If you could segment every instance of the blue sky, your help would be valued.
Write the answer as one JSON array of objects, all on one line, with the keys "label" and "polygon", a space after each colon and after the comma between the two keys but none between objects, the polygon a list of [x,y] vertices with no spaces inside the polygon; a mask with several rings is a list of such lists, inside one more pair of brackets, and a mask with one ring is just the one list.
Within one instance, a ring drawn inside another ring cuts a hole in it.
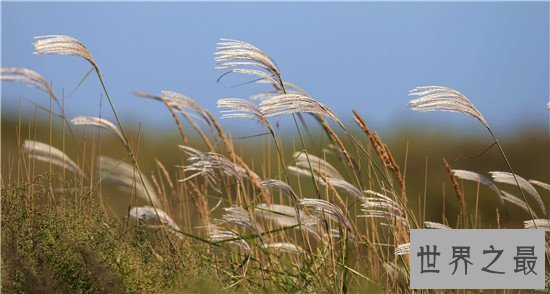
[{"label": "blue sky", "polygon": [[[520,125],[548,126],[549,118],[545,105],[549,98],[549,2],[484,2],[352,3],[242,3],[136,2],[130,3],[88,2],[30,3],[2,2],[2,67],[29,67],[53,82],[54,90],[70,92],[90,67],[84,60],[65,56],[37,56],[32,54],[33,36],[53,34],[65,34],[75,37],[87,45],[102,70],[117,107],[128,124],[141,122],[147,127],[172,127],[171,117],[161,104],[132,96],[133,91],[157,92],[171,90],[186,94],[216,113],[215,105],[218,98],[235,97],[247,98],[264,88],[257,85],[249,85],[232,88],[235,80],[216,81],[222,72],[214,68],[213,53],[220,38],[240,39],[254,44],[268,53],[278,64],[285,80],[299,85],[350,123],[351,109],[357,109],[372,127],[385,131],[410,124],[455,130],[484,131],[475,120],[458,114],[412,112],[407,106],[407,92],[417,86],[440,85],[452,87],[468,96],[499,134]],[[97,78],[92,77],[66,102],[69,116],[84,115],[98,115],[102,93]],[[17,108],[21,96],[47,105],[47,96],[18,84],[2,83],[2,106],[4,114]],[[223,122],[230,128],[253,132],[256,124],[241,120],[227,120]],[[103,116],[110,117],[106,102],[103,98]],[[31,114],[33,108],[28,102],[22,103]]]}]

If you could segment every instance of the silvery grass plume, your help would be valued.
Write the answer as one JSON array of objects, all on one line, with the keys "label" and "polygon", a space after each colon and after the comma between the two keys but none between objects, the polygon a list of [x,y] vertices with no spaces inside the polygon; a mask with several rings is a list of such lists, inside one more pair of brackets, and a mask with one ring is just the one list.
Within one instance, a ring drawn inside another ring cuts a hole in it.
[{"label": "silvery grass plume", "polygon": [[424,223],[424,227],[430,229],[452,229],[452,228],[446,225],[439,223],[435,222],[425,221]]},{"label": "silvery grass plume", "polygon": [[176,111],[184,115],[185,119],[192,118],[197,118],[210,128],[212,128],[211,120],[210,121],[206,110],[201,107],[196,101],[189,97],[183,94],[177,92],[164,90],[165,91],[161,91],[161,95],[154,95],[140,92],[136,92],[133,94],[139,97],[149,98],[157,100],[163,101],[169,106]]},{"label": "silvery grass plume", "polygon": [[548,191],[550,191],[550,184],[548,184],[544,182],[539,181],[531,179],[530,178],[529,183],[530,183],[544,189]]},{"label": "silvery grass plume", "polygon": [[222,215],[221,223],[228,224],[232,224],[249,229],[251,231],[256,234],[261,234],[261,230],[256,222],[252,218],[247,210],[239,206],[233,206],[231,207],[227,207],[222,209],[226,212]]},{"label": "silvery grass plume", "polygon": [[343,180],[343,176],[339,173],[337,169],[329,163],[323,159],[311,154],[307,154],[304,152],[294,152],[293,156],[296,166],[289,166],[288,169],[291,172],[297,175],[307,176],[311,177],[310,167],[309,163],[311,163],[311,167],[317,175],[321,174],[331,178]]},{"label": "silvery grass plume", "polygon": [[[193,174],[183,179],[178,180],[181,182],[186,181],[197,176],[202,175],[206,177],[209,182],[213,184],[217,183],[218,179],[217,175],[215,174],[215,170],[219,170],[228,175],[233,177],[240,183],[243,177],[249,177],[245,169],[239,165],[232,162],[225,157],[217,153],[209,152],[204,153],[190,147],[179,145],[179,148],[190,156],[187,159],[188,165],[184,166],[178,166],[183,168],[185,172],[194,172]],[[255,174],[251,174],[259,181],[260,177]]]},{"label": "silvery grass plume", "polygon": [[51,86],[41,75],[34,71],[29,69],[23,68],[0,68],[0,80],[5,81],[10,81],[22,83],[46,92],[52,99],[58,103],[57,98]]},{"label": "silvery grass plume", "polygon": [[292,187],[285,182],[280,180],[272,179],[266,179],[268,180],[263,180],[259,183],[265,188],[270,188],[282,191],[283,192],[288,196],[295,200],[297,199],[297,194],[293,191]]},{"label": "silvery grass plume", "polygon": [[[259,203],[254,209],[255,214],[259,217],[273,222],[278,226],[283,227],[292,227],[299,228],[308,233],[309,233],[318,240],[329,237],[324,231],[324,227],[318,225],[322,223],[321,219],[315,216],[306,214],[304,210],[300,210],[296,207],[278,204],[271,204]],[[331,231],[331,237],[339,237],[338,230]],[[298,223],[298,215],[300,220]]]},{"label": "silvery grass plume", "polygon": [[105,119],[97,117],[85,116],[79,116],[72,119],[71,122],[72,124],[77,125],[94,126],[106,129],[113,133],[125,146],[127,143],[119,128],[109,121]]},{"label": "silvery grass plume", "polygon": [[143,177],[145,188],[138,179],[137,170],[135,170],[134,166],[124,162],[105,156],[100,156],[96,164],[99,168],[100,174],[100,178],[102,178],[106,181],[116,183],[118,189],[126,193],[131,193],[135,187],[136,196],[137,196],[149,202],[147,191],[153,204],[153,205],[158,208],[162,207],[161,201],[155,191],[154,187],[146,177]]},{"label": "silvery grass plume", "polygon": [[402,244],[399,244],[396,248],[394,252],[395,255],[405,255],[410,253],[410,243],[406,243]]},{"label": "silvery grass plume", "polygon": [[298,245],[292,243],[286,242],[276,242],[274,243],[268,243],[263,245],[264,248],[269,249],[274,249],[291,253],[300,254],[304,252],[303,248]]},{"label": "silvery grass plume", "polygon": [[144,206],[140,207],[132,207],[130,210],[130,217],[136,219],[140,219],[146,222],[155,222],[160,223],[175,231],[181,231],[180,227],[171,219],[166,212],[160,209],[149,206]]},{"label": "silvery grass plume", "polygon": [[[282,227],[290,227],[299,225],[297,214],[295,207],[285,205],[277,204],[273,204],[259,203],[254,209],[255,214],[260,217],[274,222],[278,225]],[[321,221],[319,219],[313,216],[307,215],[304,211],[300,210],[299,212],[301,224],[305,226],[312,226],[319,223]]]},{"label": "silvery grass plume", "polygon": [[218,80],[231,73],[240,73],[254,76],[273,84],[277,84],[280,88],[284,88],[282,81],[280,72],[275,62],[265,53],[256,47],[246,42],[228,39],[221,39],[221,42],[218,43],[217,50],[215,54],[216,68],[219,69],[231,69],[224,73]]},{"label": "silvery grass plume", "polygon": [[504,200],[520,208],[526,212],[528,213],[531,211],[534,217],[538,219],[538,217],[537,213],[531,210],[530,210],[525,201],[503,190],[501,190],[502,195]]},{"label": "silvery grass plume", "polygon": [[246,251],[250,256],[251,252],[251,248],[247,242],[240,236],[234,232],[221,227],[213,223],[209,223],[208,227],[209,233],[209,241],[216,243],[220,243],[227,242],[238,246]]},{"label": "silvery grass plume", "polygon": [[38,40],[34,44],[35,51],[34,54],[43,55],[48,54],[65,55],[69,55],[81,57],[85,59],[92,64],[93,67],[97,69],[97,65],[94,59],[89,51],[83,43],[74,38],[68,36],[62,35],[46,35],[44,36],[39,36],[34,38]]},{"label": "silvery grass plume", "polygon": [[278,84],[273,84],[264,80],[260,80],[255,83],[262,84],[271,84],[275,89],[275,91],[266,91],[258,93],[250,97],[250,100],[259,100],[261,101],[278,95],[287,93],[288,94],[297,94],[305,96],[309,96],[309,94],[303,89],[294,84],[287,82],[283,82],[285,89],[281,89]]},{"label": "silvery grass plume", "polygon": [[25,140],[22,146],[23,148],[23,152],[28,155],[29,158],[34,159],[41,161],[50,163],[76,173],[85,177],[87,177],[80,167],[66,154],[62,151],[48,144],[36,141],[30,140]]},{"label": "silvery grass plume", "polygon": [[524,221],[524,228],[529,229],[545,229],[545,231],[550,231],[550,220],[548,219],[533,219],[535,220],[530,220]]},{"label": "silvery grass plume", "polygon": [[350,195],[362,203],[365,203],[367,199],[366,198],[362,192],[350,183],[342,179],[339,179],[327,177],[320,177],[318,181],[321,185],[327,186],[327,183],[337,188],[339,188],[343,190]]},{"label": "silvery grass plume", "polygon": [[328,117],[341,125],[341,122],[335,114],[326,106],[310,97],[298,94],[281,94],[262,101],[260,104],[260,111],[267,117],[274,117],[287,114],[297,113],[301,113],[301,112],[317,114]]},{"label": "silvery grass plume", "polygon": [[495,182],[513,185],[516,185],[516,179],[519,184],[520,188],[528,193],[537,203],[544,216],[546,215],[546,211],[544,203],[541,197],[532,184],[520,176],[507,172],[495,171],[491,171],[493,172],[489,172]]},{"label": "silvery grass plume", "polygon": [[260,122],[265,126],[272,132],[272,128],[266,117],[264,115],[260,110],[259,106],[247,100],[236,98],[225,98],[217,100],[217,107],[223,109],[220,111],[222,114],[222,118],[249,118],[254,119]]},{"label": "silvery grass plume", "polygon": [[491,180],[484,176],[474,172],[464,170],[460,170],[454,169],[452,172],[454,176],[460,179],[465,180],[471,181],[475,182],[480,183],[488,187],[496,193],[501,204],[504,204],[503,199],[499,189],[498,188]]},{"label": "silvery grass plume", "polygon": [[[398,203],[392,199],[381,193],[376,192],[371,190],[366,190],[365,193],[374,196],[372,197],[365,197],[363,203],[361,204],[362,208],[361,209],[365,214],[359,216],[370,218],[383,218],[387,220],[397,220],[404,224],[408,226],[408,221],[406,218],[405,209]],[[386,222],[380,222],[383,224],[390,225],[390,223]]]},{"label": "silvery grass plume", "polygon": [[351,222],[344,213],[339,207],[323,199],[304,198],[299,201],[300,205],[308,207],[318,213],[319,217],[323,217],[323,218],[327,216],[331,219],[336,221],[342,226],[346,228],[352,238],[355,238],[354,230]]},{"label": "silvery grass plume", "polygon": [[481,122],[486,128],[490,130],[490,127],[481,114],[469,100],[461,93],[451,88],[439,86],[425,86],[421,87],[417,87],[409,92],[409,96],[417,96],[418,98],[414,99],[409,102],[409,106],[414,110],[425,112],[430,111],[442,111],[463,113],[472,116]]}]

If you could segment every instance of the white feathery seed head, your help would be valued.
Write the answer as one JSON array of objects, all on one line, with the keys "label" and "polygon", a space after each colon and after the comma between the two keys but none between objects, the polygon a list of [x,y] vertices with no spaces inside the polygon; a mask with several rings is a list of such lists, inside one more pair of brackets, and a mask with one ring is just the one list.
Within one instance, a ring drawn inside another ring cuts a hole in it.
[{"label": "white feathery seed head", "polygon": [[154,207],[148,206],[143,206],[141,207],[132,207],[130,210],[130,217],[137,219],[140,219],[147,222],[160,222],[161,224],[166,226],[173,230],[178,231],[182,230],[179,227],[166,212],[156,207],[156,212]]},{"label": "white feathery seed head", "polygon": [[187,118],[198,118],[211,128],[211,123],[206,110],[203,108],[195,101],[191,98],[183,94],[177,92],[165,90],[159,95],[157,95],[140,92],[134,92],[134,95],[139,97],[148,98],[165,102],[169,107],[173,109],[177,112],[182,113]]},{"label": "white feathery seed head", "polygon": [[125,145],[127,144],[122,133],[118,127],[116,126],[111,122],[105,119],[97,117],[85,116],[80,116],[73,118],[71,121],[72,124],[77,125],[95,126],[100,127],[106,129],[110,131],[120,139]]},{"label": "white feathery seed head", "polygon": [[[540,195],[530,182],[518,175],[516,175],[509,172],[493,171],[488,173],[490,173],[494,181],[498,183],[502,183],[512,185],[516,185],[516,179],[519,184],[520,188],[528,193],[537,203],[544,216],[546,215],[546,211],[544,203]],[[514,178],[515,175],[515,179]]]},{"label": "white feathery seed head", "polygon": [[452,229],[452,228],[446,225],[439,223],[435,222],[425,221],[424,223],[424,227],[430,229]]},{"label": "white feathery seed head", "polygon": [[63,168],[63,167],[70,171],[77,173],[86,177],[85,173],[81,169],[69,156],[62,151],[48,144],[32,140],[25,140],[22,145],[24,154],[27,154],[29,158],[34,159],[45,162],[48,162],[52,164]]},{"label": "white feathery seed head", "polygon": [[148,202],[150,197],[154,206],[158,208],[162,207],[162,204],[151,182],[144,175],[143,179],[146,187],[144,187],[138,177],[137,172],[134,166],[119,160],[105,156],[100,156],[96,164],[99,169],[100,175],[105,181],[117,184],[117,189],[126,193],[132,193],[133,189],[135,189],[136,196],[139,197]]},{"label": "white feathery seed head", "polygon": [[41,75],[34,71],[29,69],[23,68],[0,68],[0,80],[5,81],[10,81],[22,83],[27,85],[41,90],[45,92],[57,102],[57,98],[51,86]]},{"label": "white feathery seed head", "polygon": [[[259,203],[254,209],[255,214],[260,217],[274,222],[278,225],[284,227],[288,227],[295,226],[299,225],[297,213],[296,208],[292,206],[283,205],[279,204],[273,204]],[[319,219],[313,216],[307,215],[304,211],[300,210],[298,212],[300,215],[300,223],[305,226],[311,226],[319,223]]]},{"label": "white feathery seed head", "polygon": [[409,92],[409,96],[417,96],[418,98],[414,99],[409,102],[409,107],[415,110],[424,112],[431,111],[437,111],[456,112],[469,115],[475,118],[483,124],[487,129],[491,129],[481,114],[471,102],[461,93],[451,88],[439,86],[424,86],[422,87],[417,87]]},{"label": "white feathery seed head", "polygon": [[282,94],[263,100],[260,104],[260,111],[267,117],[274,117],[287,114],[298,113],[304,112],[305,113],[312,113],[326,116],[335,121],[341,123],[337,116],[326,106],[311,98],[311,97],[298,94]]},{"label": "white feathery seed head", "polygon": [[361,217],[382,219],[379,224],[390,226],[393,226],[396,221],[408,227],[408,222],[405,213],[405,209],[398,203],[396,201],[381,193],[370,190],[365,190],[364,192],[369,195],[374,197],[365,197],[365,199],[361,205],[361,210],[365,213],[362,215],[358,215]]},{"label": "white feathery seed head", "polygon": [[303,248],[295,244],[287,242],[276,242],[274,243],[268,243],[263,245],[264,248],[270,249],[274,249],[287,252],[292,253],[300,254],[304,252]]},{"label": "white feathery seed head", "polygon": [[249,244],[240,236],[234,232],[221,227],[213,223],[209,223],[208,227],[209,235],[209,241],[216,243],[221,243],[225,242],[236,245],[241,248],[245,250],[249,254],[251,254],[251,248]]},{"label": "white feathery seed head", "polygon": [[219,111],[222,113],[222,118],[249,118],[257,120],[269,128],[271,127],[267,119],[260,110],[259,106],[255,104],[250,101],[238,98],[226,98],[217,100],[217,107],[223,109]]},{"label": "white feathery seed head", "polygon": [[226,75],[232,73],[240,73],[254,76],[273,84],[277,84],[280,88],[284,88],[280,80],[280,72],[276,64],[266,53],[249,43],[241,41],[228,39],[221,39],[221,42],[218,43],[217,50],[215,54],[216,68],[221,69],[231,69],[220,77],[220,79]]},{"label": "white feathery seed head", "polygon": [[262,187],[266,188],[270,188],[282,191],[283,192],[288,196],[289,196],[293,199],[297,199],[297,197],[291,186],[289,185],[285,182],[280,180],[272,179],[268,179],[266,180],[262,180],[260,183]]},{"label": "white feathery seed head", "polygon": [[548,191],[550,191],[550,184],[543,182],[531,179],[530,178],[529,183],[530,183],[534,185],[544,189]]},{"label": "white feathery seed head", "polygon": [[299,201],[300,205],[306,206],[315,211],[316,211],[319,217],[328,216],[332,219],[337,221],[341,226],[345,227],[350,234],[353,239],[355,235],[353,227],[351,222],[341,209],[337,206],[323,199],[304,198]]},{"label": "white feathery seed head", "polygon": [[39,36],[34,38],[38,40],[34,44],[35,51],[34,53],[39,55],[48,54],[65,55],[69,55],[81,57],[85,59],[89,62],[97,69],[97,65],[94,59],[89,51],[85,45],[76,39],[69,36],[61,35],[47,35],[43,36]]},{"label": "white feathery seed head", "polygon": [[228,207],[222,209],[226,212],[222,216],[221,222],[227,224],[232,224],[246,228],[259,235],[261,232],[260,228],[252,218],[247,210],[239,206],[232,206]]},{"label": "white feathery seed head", "polygon": [[458,170],[454,169],[456,170],[452,170],[453,175],[458,178],[464,180],[480,183],[488,187],[496,193],[500,202],[502,204],[504,200],[503,199],[499,189],[498,188],[494,183],[493,181],[482,175],[477,173],[465,170]]},{"label": "white feathery seed head", "polygon": [[326,186],[327,184],[328,183],[347,192],[348,194],[352,196],[358,200],[362,203],[366,202],[367,199],[361,191],[350,183],[342,179],[333,178],[327,177],[321,177],[317,179],[319,183]]},{"label": "white feathery seed head", "polygon": [[[505,201],[510,203],[520,208],[527,213],[529,213],[529,208],[525,202],[525,201],[503,190],[501,190],[501,192]],[[531,211],[534,217],[538,218],[538,216],[536,212],[532,209],[531,210]]]},{"label": "white feathery seed head", "polygon": [[[305,169],[306,171],[301,173],[303,175],[307,175],[311,176],[310,169],[310,164],[311,162],[311,167],[316,174],[322,174],[328,177],[336,179],[343,180],[344,179],[337,169],[325,160],[321,158],[311,154],[303,152],[296,152],[292,155],[295,161],[296,168]],[[291,170],[289,166],[288,171],[296,171],[297,173],[301,172],[296,169]]]},{"label": "white feathery seed head", "polygon": [[543,229],[546,231],[550,231],[550,219],[533,219],[535,220],[530,220],[524,221],[524,228],[529,229]]},{"label": "white feathery seed head", "polygon": [[[240,181],[244,178],[249,177],[245,169],[239,165],[232,162],[224,156],[217,153],[211,152],[201,153],[203,152],[195,153],[198,151],[184,146],[180,146],[180,149],[189,154],[193,154],[187,158],[188,165],[183,166],[185,172],[194,172],[193,174],[183,179],[180,179],[181,182],[186,181],[199,175],[203,175],[208,179],[210,183],[214,184],[218,182],[217,175],[215,174],[215,170],[219,170],[230,176],[234,177],[236,180]],[[253,174],[254,177],[259,180],[260,179],[259,175]]]},{"label": "white feathery seed head", "polygon": [[399,244],[396,248],[394,254],[397,255],[405,255],[410,253],[410,243],[406,243],[402,244]]}]

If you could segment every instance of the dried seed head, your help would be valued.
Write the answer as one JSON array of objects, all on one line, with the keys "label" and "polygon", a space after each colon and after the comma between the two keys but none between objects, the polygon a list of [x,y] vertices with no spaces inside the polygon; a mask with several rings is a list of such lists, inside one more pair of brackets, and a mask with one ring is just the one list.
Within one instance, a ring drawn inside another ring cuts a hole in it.
[{"label": "dried seed head", "polygon": [[442,111],[463,113],[471,116],[479,120],[487,129],[491,129],[481,114],[469,100],[461,93],[451,88],[439,86],[424,86],[422,87],[417,87],[409,92],[409,96],[415,96],[419,97],[409,102],[409,106],[414,110],[426,112],[429,111]]},{"label": "dried seed head", "polygon": [[60,150],[48,144],[36,141],[30,140],[25,140],[22,146],[24,151],[30,158],[45,162],[48,162],[52,164],[66,169],[77,173],[86,177],[85,173],[81,170],[79,166],[66,154]]},{"label": "dried seed head", "polygon": [[[310,164],[311,162],[311,167],[316,174],[319,175],[321,174],[331,178],[343,180],[343,176],[339,173],[337,169],[329,163],[323,159],[311,154],[303,152],[295,152],[293,155],[295,162],[296,167],[306,170],[310,176]],[[289,171],[291,170],[289,166]]]},{"label": "dried seed head", "polygon": [[35,88],[39,89],[45,92],[56,101],[58,101],[56,96],[51,86],[41,75],[34,71],[29,69],[23,68],[0,68],[0,80],[7,81],[11,81],[23,83]]},{"label": "dried seed head", "polygon": [[452,169],[452,174],[459,179],[471,181],[480,183],[487,186],[488,187],[496,193],[500,202],[503,203],[502,195],[501,195],[500,191],[496,185],[489,179],[485,177],[484,176],[474,172],[464,170],[460,170]]},{"label": "dried seed head", "polygon": [[183,167],[185,172],[194,172],[193,174],[183,179],[180,179],[181,182],[186,181],[199,175],[205,176],[210,183],[214,184],[218,182],[217,175],[215,174],[215,170],[219,170],[228,175],[233,177],[239,181],[241,181],[243,177],[247,177],[251,174],[255,179],[259,181],[260,177],[252,172],[248,173],[243,167],[232,162],[225,157],[217,153],[211,152],[203,153],[197,150],[184,146],[180,145],[180,149],[189,154],[193,154],[186,160],[189,164]]},{"label": "dried seed head", "polygon": [[275,242],[277,243],[272,243],[264,244],[263,247],[266,248],[271,249],[275,249],[292,253],[300,254],[304,252],[303,248],[295,244],[286,242]]},{"label": "dried seed head", "polygon": [[[150,197],[154,206],[158,208],[162,207],[162,204],[151,183],[146,177],[143,177],[145,188],[140,182],[138,178],[137,171],[134,166],[119,160],[104,156],[100,156],[96,164],[98,166],[101,178],[104,178],[105,181],[117,184],[117,189],[118,189],[126,193],[131,193],[135,187],[136,196],[139,197],[148,202]],[[149,192],[149,198],[146,193]]]},{"label": "dried seed head", "polygon": [[235,233],[210,222],[208,225],[209,235],[210,236],[209,240],[215,243],[222,242],[220,243],[227,242],[236,245],[243,249],[249,254],[251,254],[251,248],[249,245],[242,237]]},{"label": "dried seed head", "polygon": [[402,244],[399,244],[396,248],[394,254],[397,255],[405,255],[410,253],[410,243],[406,243]]},{"label": "dried seed head", "polygon": [[537,213],[533,210],[532,209],[530,210],[526,203],[521,199],[503,190],[501,190],[501,194],[503,195],[503,199],[508,202],[520,208],[524,211],[528,213],[531,211],[534,217],[538,218],[538,217]]},{"label": "dried seed head", "polygon": [[173,230],[177,231],[181,230],[179,226],[169,217],[167,213],[160,209],[149,206],[144,206],[142,207],[132,207],[130,210],[130,216],[136,219],[141,219],[148,222],[159,222],[164,225]]},{"label": "dried seed head", "polygon": [[532,220],[524,221],[524,228],[529,229],[535,229],[533,228],[541,229],[545,229],[546,231],[550,231],[550,220],[548,219],[536,219]]},{"label": "dried seed head", "polygon": [[435,222],[425,221],[424,223],[424,227],[430,229],[452,229],[452,228],[446,225],[439,223]]},{"label": "dried seed head", "polygon": [[110,131],[120,139],[125,146],[127,143],[123,136],[121,131],[111,122],[105,119],[97,117],[80,116],[72,119],[71,122],[75,125],[85,125],[101,127]]},{"label": "dried seed head", "polygon": [[465,202],[465,198],[461,190],[457,180],[455,176],[452,171],[452,168],[448,163],[445,158],[443,158],[443,162],[448,174],[452,184],[457,196],[458,200],[461,205],[461,209],[462,214],[465,214],[466,205]]},{"label": "dried seed head", "polygon": [[91,54],[84,44],[74,38],[68,36],[60,35],[47,35],[45,36],[39,36],[34,38],[38,40],[34,44],[35,51],[34,53],[39,55],[46,54],[69,55],[78,56],[83,58],[90,62],[94,68],[98,68],[96,63]]},{"label": "dried seed head", "polygon": [[354,230],[351,222],[341,209],[337,206],[325,200],[319,199],[308,198],[304,198],[299,201],[300,205],[306,206],[312,209],[318,213],[319,217],[323,217],[328,215],[332,219],[337,221],[341,226],[345,227],[352,237],[354,239]]},{"label": "dried seed head", "polygon": [[223,69],[233,68],[222,75],[219,79],[230,73],[238,73],[256,76],[273,84],[277,84],[280,88],[284,88],[280,77],[280,73],[278,68],[274,61],[265,53],[256,47],[248,43],[241,41],[226,39],[222,39],[218,46],[215,54],[216,68]]},{"label": "dried seed head", "polygon": [[267,180],[262,180],[260,183],[262,187],[267,188],[271,188],[279,190],[283,192],[296,201],[297,197],[295,193],[291,187],[285,182],[279,180],[273,179],[269,179]]},{"label": "dried seed head", "polygon": [[[273,221],[278,225],[284,227],[296,226],[299,225],[296,208],[291,206],[284,205],[278,204],[269,204],[261,203],[256,206],[254,210],[256,215],[265,219]],[[300,216],[300,223],[305,226],[311,226],[320,222],[316,217],[307,215],[304,211],[300,210],[299,212]]]},{"label": "dried seed head", "polygon": [[530,178],[529,183],[530,183],[546,190],[550,191],[550,184],[543,182],[531,179]]},{"label": "dried seed head", "polygon": [[[537,203],[544,216],[546,215],[546,211],[544,203],[540,195],[537,191],[533,186],[533,185],[523,178],[521,176],[515,175],[515,177],[521,189],[527,192]],[[516,182],[514,178],[514,174],[507,172],[493,171],[489,172],[495,182],[513,185],[516,185]]]},{"label": "dried seed head", "polygon": [[341,124],[341,123],[337,116],[326,106],[307,96],[296,94],[282,94],[262,101],[260,104],[260,111],[267,117],[273,117],[287,114],[304,112],[307,113],[312,113],[326,116]]},{"label": "dried seed head", "polygon": [[217,101],[217,107],[223,109],[219,112],[223,113],[222,118],[251,118],[259,121],[271,130],[271,127],[267,119],[260,110],[259,106],[247,100],[236,98],[225,98]]},{"label": "dried seed head", "polygon": [[327,177],[320,177],[319,179],[318,177],[318,182],[323,185],[327,185],[327,183],[328,183],[347,192],[347,193],[355,198],[361,202],[365,202],[366,200],[362,192],[350,183],[342,179],[339,179]]},{"label": "dried seed head", "polygon": [[231,207],[224,208],[225,213],[222,217],[221,222],[227,224],[232,224],[246,228],[257,234],[262,233],[259,227],[249,214],[247,210],[239,206],[233,206]]}]

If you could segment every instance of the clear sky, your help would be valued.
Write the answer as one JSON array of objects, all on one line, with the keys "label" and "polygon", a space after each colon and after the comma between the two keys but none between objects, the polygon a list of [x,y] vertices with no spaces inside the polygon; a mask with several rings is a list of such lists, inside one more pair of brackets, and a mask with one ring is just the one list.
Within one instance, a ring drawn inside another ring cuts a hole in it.
[{"label": "clear sky", "polygon": [[[438,128],[465,129],[484,132],[474,119],[457,114],[417,113],[407,107],[408,91],[417,86],[440,85],[452,87],[468,96],[498,133],[503,133],[515,126],[529,124],[548,126],[549,118],[545,105],[549,98],[549,2],[492,2],[344,3],[197,3],[147,2],[119,3],[115,2],[31,3],[2,2],[2,67],[29,67],[53,82],[54,90],[70,92],[90,67],[85,61],[74,57],[32,55],[33,36],[53,34],[66,34],[78,39],[87,45],[103,72],[115,104],[128,124],[142,122],[146,125],[162,127],[173,122],[161,103],[134,97],[131,91],[159,92],[166,89],[184,93],[216,113],[215,105],[218,98],[235,97],[247,98],[264,87],[249,85],[232,88],[234,80],[215,81],[222,72],[214,68],[213,53],[220,38],[240,39],[252,43],[268,53],[278,64],[285,80],[299,85],[350,123],[351,109],[357,109],[374,128],[385,130],[412,123]],[[102,91],[96,77],[92,77],[66,102],[69,116],[98,114]],[[18,84],[2,83],[2,105],[4,113],[15,110],[21,96],[47,105],[46,95]],[[231,128],[255,126],[248,121],[234,120],[223,122]],[[106,101],[102,100],[104,116],[109,117]]]}]

